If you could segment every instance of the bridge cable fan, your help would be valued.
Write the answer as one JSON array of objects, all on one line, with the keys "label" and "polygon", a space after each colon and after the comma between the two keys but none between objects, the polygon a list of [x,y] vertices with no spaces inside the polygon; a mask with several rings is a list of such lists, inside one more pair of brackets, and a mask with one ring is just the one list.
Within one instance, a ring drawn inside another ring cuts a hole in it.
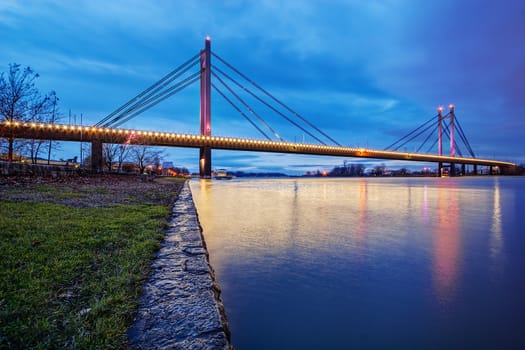
[{"label": "bridge cable fan", "polygon": [[235,109],[253,126],[267,139],[272,142],[272,140],[263,130],[259,129],[261,128],[250,118],[232,101],[213,83],[211,83],[211,85],[215,90],[217,92]]},{"label": "bridge cable fan", "polygon": [[137,116],[147,110],[151,108],[170,97],[186,88],[196,82],[200,80],[200,72],[196,72],[182,81],[175,85],[171,87],[167,90],[154,96],[144,103],[134,109],[135,110],[141,107],[144,107],[125,118],[125,119],[116,122],[116,124],[113,124],[113,127],[117,127]]},{"label": "bridge cable fan", "polygon": [[319,142],[324,145],[327,144],[317,137],[297,123],[271,105],[267,102],[262,99],[250,90],[230,76],[215,66],[212,68],[231,81],[236,85],[266,106],[295,126]]},{"label": "bridge cable fan", "polygon": [[[397,147],[398,148],[393,149],[394,146],[408,138],[418,131],[422,128],[423,128],[433,121],[435,121],[436,115],[425,122],[395,142],[383,149],[386,150],[395,150],[399,149],[402,145]],[[406,141],[403,145],[407,143]],[[411,140],[414,138],[410,139]]]},{"label": "bridge cable fan", "polygon": [[[136,109],[134,107],[140,104],[146,99],[162,89],[186,72],[190,68],[199,62],[199,58],[200,54],[197,54],[166,75],[158,81],[114,111],[97,123],[95,126],[102,126],[107,127],[123,117],[124,115],[129,113]],[[130,105],[134,105],[132,107],[128,108]]]},{"label": "bridge cable fan", "polygon": [[[264,94],[270,98],[284,108],[295,117],[302,121],[335,144],[341,146],[340,144],[312,123],[278,99],[252,80],[219,56],[212,51],[212,55],[229,68],[262,92]],[[296,126],[324,145],[326,144],[294,122],[287,117],[285,117],[288,121]],[[263,102],[263,100],[257,97],[256,97],[260,102],[266,105],[277,113],[284,117],[284,114],[281,112],[277,112],[275,108],[270,106],[267,102]],[[250,92],[254,98],[256,95]]]},{"label": "bridge cable fan", "polygon": [[224,82],[212,69],[212,75],[219,80],[219,81],[235,98],[241,102],[248,111],[253,115],[264,125],[276,136],[278,140],[283,141],[284,141],[278,133],[274,131],[274,129],[270,127],[270,125],[252,109],[249,105]]}]

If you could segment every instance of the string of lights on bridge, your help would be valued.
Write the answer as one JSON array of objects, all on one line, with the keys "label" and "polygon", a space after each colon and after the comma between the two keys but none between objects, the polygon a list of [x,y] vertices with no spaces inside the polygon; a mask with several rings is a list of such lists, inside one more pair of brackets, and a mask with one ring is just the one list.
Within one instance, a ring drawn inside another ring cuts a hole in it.
[{"label": "string of lights on bridge", "polygon": [[303,154],[384,159],[392,159],[414,161],[439,162],[454,162],[459,163],[509,167],[516,166],[512,163],[485,159],[442,156],[380,150],[365,148],[324,145],[264,140],[218,136],[189,134],[141,130],[126,129],[76,125],[2,121],[0,125],[0,136],[4,137],[12,133],[16,133],[17,137],[48,139],[67,141],[86,142],[97,140],[107,143],[123,143],[127,141],[132,144],[185,147],[209,147],[221,149]]}]

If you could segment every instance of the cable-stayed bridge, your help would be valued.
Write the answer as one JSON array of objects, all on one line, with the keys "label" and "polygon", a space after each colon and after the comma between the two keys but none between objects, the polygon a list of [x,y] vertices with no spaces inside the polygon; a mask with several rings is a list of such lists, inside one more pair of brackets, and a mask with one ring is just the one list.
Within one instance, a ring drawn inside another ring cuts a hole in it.
[{"label": "cable-stayed bridge", "polygon": [[[477,166],[498,167],[503,170],[516,167],[510,162],[477,158],[451,105],[447,114],[443,115],[443,108],[439,108],[436,115],[385,149],[356,148],[343,146],[310,121],[291,108],[212,51],[210,38],[206,38],[204,49],[158,81],[92,126],[48,124],[25,121],[0,121],[0,137],[85,142],[92,143],[91,151],[92,170],[99,171],[103,168],[102,145],[106,143],[200,148],[199,166],[201,178],[211,176],[211,149],[300,154],[396,160],[437,163],[440,174],[443,167],[449,167],[451,176],[456,175],[456,165],[460,165],[462,174],[466,173],[465,166],[473,166],[473,172],[477,174]],[[124,128],[125,123],[193,84],[200,82],[200,134],[185,134],[161,131],[133,130]],[[211,112],[211,93],[212,89],[260,133],[262,139],[244,138],[212,135]],[[270,112],[315,141],[315,143],[288,142],[268,121],[266,117]],[[420,143],[414,152],[400,152],[401,148],[413,143]],[[443,155],[443,140],[449,141],[450,155]],[[211,65],[212,56],[220,65]],[[267,111],[264,115],[259,112],[262,107]],[[255,109],[248,99],[259,106]],[[437,147],[437,154],[430,153]],[[460,146],[464,146],[466,156]]]}]

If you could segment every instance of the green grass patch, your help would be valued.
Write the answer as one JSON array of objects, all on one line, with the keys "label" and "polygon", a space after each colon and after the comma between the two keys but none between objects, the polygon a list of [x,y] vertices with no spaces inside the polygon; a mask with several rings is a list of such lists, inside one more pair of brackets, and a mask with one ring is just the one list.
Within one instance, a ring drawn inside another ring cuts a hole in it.
[{"label": "green grass patch", "polygon": [[56,187],[49,185],[39,185],[41,186],[36,186],[35,189],[38,192],[50,192],[56,190]]},{"label": "green grass patch", "polygon": [[81,191],[85,193],[90,193],[107,194],[111,194],[112,192],[106,189],[100,188],[91,188],[87,189],[82,189]]},{"label": "green grass patch", "polygon": [[57,199],[76,198],[87,198],[87,195],[85,194],[80,193],[76,192],[63,192],[59,193],[55,193],[51,196]]},{"label": "green grass patch", "polygon": [[[58,204],[19,202],[0,202],[0,324],[0,348],[34,348],[38,349],[63,348],[127,348],[126,333],[136,309],[143,281],[147,276],[154,253],[160,246],[169,211],[167,206],[155,205],[120,205],[102,208],[76,208]],[[43,191],[44,186],[40,186],[37,190]],[[60,194],[71,196],[72,192]]]}]

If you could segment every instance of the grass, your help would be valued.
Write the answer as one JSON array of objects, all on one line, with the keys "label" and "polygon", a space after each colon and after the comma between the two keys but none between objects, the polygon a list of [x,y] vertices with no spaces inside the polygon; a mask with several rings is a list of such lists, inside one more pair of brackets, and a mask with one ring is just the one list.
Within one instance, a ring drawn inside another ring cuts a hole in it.
[{"label": "grass", "polygon": [[[108,207],[75,207],[56,203],[0,201],[0,316],[0,348],[31,348],[40,349],[61,348],[127,348],[126,331],[131,324],[143,283],[149,272],[151,261],[163,238],[169,206],[149,203],[135,204],[112,204]],[[173,197],[174,193],[162,188],[161,192]],[[66,192],[67,196],[78,195]]]}]

